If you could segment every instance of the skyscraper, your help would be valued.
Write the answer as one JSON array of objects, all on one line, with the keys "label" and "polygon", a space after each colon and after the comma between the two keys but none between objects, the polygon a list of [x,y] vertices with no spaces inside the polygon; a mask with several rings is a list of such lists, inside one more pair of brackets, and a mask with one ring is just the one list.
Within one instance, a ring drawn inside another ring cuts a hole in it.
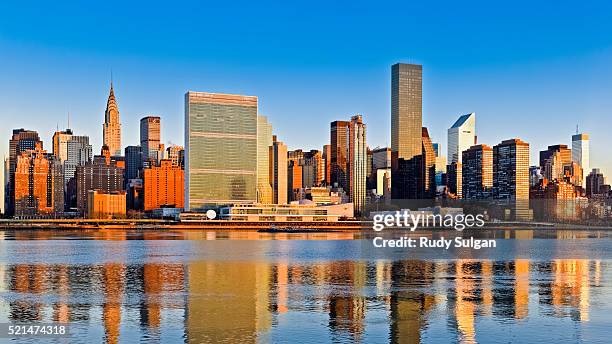
[{"label": "skyscraper", "polygon": [[349,197],[354,206],[355,212],[359,214],[363,215],[366,204],[366,190],[367,168],[366,126],[363,122],[361,115],[356,115],[351,117],[349,128],[348,154],[348,163]]},{"label": "skyscraper", "polygon": [[590,155],[589,134],[582,134],[577,134],[572,136],[572,161],[576,162],[582,167],[583,175],[583,180],[581,186],[586,186],[586,178],[590,171]]},{"label": "skyscraper", "polygon": [[483,144],[475,145],[462,152],[462,195],[464,199],[485,199],[490,195],[493,184],[493,151],[491,147]]},{"label": "skyscraper", "polygon": [[249,96],[195,92],[186,92],[185,100],[185,209],[194,211],[203,210],[208,206],[256,201],[257,171],[257,97]]},{"label": "skyscraper", "polygon": [[493,189],[494,197],[502,201],[503,204],[510,206],[510,217],[517,220],[530,220],[532,217],[529,207],[529,144],[519,139],[508,139],[493,147]]},{"label": "skyscraper", "polygon": [[[124,168],[120,167],[116,160],[112,160],[109,156],[100,155],[94,157],[92,161],[77,167],[75,175],[77,195],[77,209],[81,214],[85,214],[88,208],[88,195],[89,191],[100,191],[104,193],[110,193],[124,190]],[[109,150],[106,154],[110,154]],[[123,161],[118,162],[123,164]]]},{"label": "skyscraper", "polygon": [[121,126],[119,112],[114,93],[112,81],[111,84],[105,114],[105,121],[103,125],[103,144],[109,147],[111,155],[116,156],[121,156]]},{"label": "skyscraper", "polygon": [[33,150],[40,144],[41,150],[43,146],[38,134],[36,131],[26,130],[22,128],[20,129],[14,129],[11,139],[9,141],[9,155],[8,180],[5,180],[5,204],[5,214],[13,217],[15,208],[15,190],[14,177],[17,161],[17,157],[27,150]]},{"label": "skyscraper", "polygon": [[142,150],[141,146],[127,146],[125,149],[125,177],[126,183],[132,179],[137,179],[142,177],[141,172],[140,172],[143,166],[143,161]]},{"label": "skyscraper", "polygon": [[447,155],[448,163],[457,162],[462,162],[462,152],[470,148],[471,146],[476,145],[476,134],[475,130],[476,118],[476,113],[471,113],[459,117],[459,119],[448,130],[448,151]]},{"label": "skyscraper", "polygon": [[568,149],[567,145],[559,144],[561,145],[554,145],[548,146],[548,150],[540,151],[539,157],[539,161],[543,176],[550,181],[557,180],[561,180],[564,174],[564,166],[571,164],[572,158],[572,153],[570,149]]},{"label": "skyscraper", "polygon": [[58,215],[62,213],[64,209],[64,182],[61,164],[57,158],[42,149],[42,143],[36,145],[35,149],[23,151],[17,156],[14,174],[15,198],[14,197],[15,210],[14,215],[18,217],[50,217]]},{"label": "skyscraper", "polygon": [[409,160],[416,156],[421,154],[422,148],[421,142],[422,126],[422,65],[398,63],[392,66],[391,81],[391,147],[393,152],[397,152],[397,158]]},{"label": "skyscraper", "polygon": [[347,160],[349,129],[350,122],[344,121],[335,121],[331,123],[330,137],[331,149],[330,169],[331,179],[331,185],[340,187],[344,189],[344,191],[348,191]]},{"label": "skyscraper", "polygon": [[272,189],[269,177],[269,160],[270,156],[269,151],[269,147],[272,146],[272,126],[268,121],[267,117],[259,115],[257,117],[257,175],[257,203],[269,204],[273,203]]},{"label": "skyscraper", "polygon": [[184,208],[184,172],[180,166],[173,165],[171,160],[161,160],[159,166],[151,166],[143,170],[144,194],[144,211],[148,211],[164,207]]},{"label": "skyscraper", "polygon": [[75,176],[76,166],[84,164],[92,159],[92,147],[89,143],[89,136],[75,136],[70,128],[64,131],[59,131],[55,132],[52,139],[53,141],[53,154],[63,166],[64,170],[64,178],[66,183]]},{"label": "skyscraper", "polygon": [[331,177],[331,146],[332,145],[328,144],[323,146],[323,148],[322,157],[324,161],[325,167],[324,181],[326,185],[330,185]]},{"label": "skyscraper", "polygon": [[161,119],[157,116],[148,116],[140,119],[140,144],[142,151],[143,161],[152,162],[157,162],[160,153]]},{"label": "skyscraper", "polygon": [[272,191],[272,202],[275,204],[286,204],[288,193],[287,189],[288,185],[287,176],[288,171],[287,162],[287,146],[282,142],[278,141],[276,135],[273,135],[272,144],[269,148],[269,178]]},{"label": "skyscraper", "polygon": [[422,152],[420,156],[421,164],[421,171],[419,175],[420,181],[418,182],[419,190],[417,197],[419,199],[432,199],[435,195],[435,153],[432,142],[426,127],[422,127]]}]

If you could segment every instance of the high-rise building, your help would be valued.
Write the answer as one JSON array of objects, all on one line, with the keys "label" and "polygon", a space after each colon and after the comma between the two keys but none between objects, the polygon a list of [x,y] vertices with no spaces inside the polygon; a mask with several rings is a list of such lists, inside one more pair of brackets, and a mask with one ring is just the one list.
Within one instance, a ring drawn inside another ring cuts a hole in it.
[{"label": "high-rise building", "polygon": [[37,144],[35,149],[23,151],[17,156],[15,170],[13,176],[14,180],[15,194],[14,202],[15,208],[14,215],[21,218],[36,217],[51,217],[56,216],[62,213],[64,209],[64,181],[61,164],[57,158],[42,149],[42,144]]},{"label": "high-rise building", "polygon": [[349,197],[354,206],[354,209],[357,214],[363,215],[366,204],[366,193],[367,167],[366,127],[362,119],[362,115],[356,115],[351,117],[349,128],[348,153],[348,164],[347,168],[349,184]]},{"label": "high-rise building", "polygon": [[564,166],[569,165],[572,160],[572,154],[570,149],[566,145],[561,144],[557,145],[548,146],[548,150],[540,151],[539,157],[539,161],[543,176],[550,181],[561,180],[564,174]]},{"label": "high-rise building", "polygon": [[462,152],[470,148],[471,146],[476,145],[476,130],[475,132],[476,117],[476,113],[469,113],[471,114],[461,115],[448,131],[448,151],[447,155],[448,163],[457,162],[462,162]]},{"label": "high-rise building", "polygon": [[141,146],[127,146],[125,149],[125,178],[126,182],[132,179],[137,179],[142,178],[141,171],[143,164],[143,159],[142,150]]},{"label": "high-rise building", "polygon": [[88,197],[88,192],[92,190],[98,190],[104,193],[108,193],[124,190],[124,168],[119,165],[123,165],[124,161],[117,161],[109,158],[110,151],[106,151],[107,155],[94,156],[93,161],[77,167],[76,173],[77,209],[82,214],[86,214],[88,207],[87,203]]},{"label": "high-rise building", "polygon": [[14,175],[17,163],[17,157],[27,150],[34,150],[39,144],[42,150],[43,144],[37,132],[21,128],[13,130],[11,139],[9,141],[8,175],[8,180],[5,180],[5,214],[13,217],[15,208],[15,194]]},{"label": "high-rise building", "polygon": [[185,96],[185,209],[194,211],[203,210],[208,206],[256,201],[257,167],[257,97],[189,91]]},{"label": "high-rise building", "polygon": [[391,77],[391,148],[393,152],[397,152],[397,158],[408,160],[421,154],[422,148],[421,140],[422,132],[422,65],[398,63],[392,66]]},{"label": "high-rise building", "polygon": [[144,194],[144,211],[150,211],[155,209],[172,207],[175,208],[184,208],[184,170],[179,166],[173,165],[171,160],[161,160],[159,166],[148,167],[143,170]]},{"label": "high-rise building", "polygon": [[484,199],[490,196],[493,185],[493,151],[491,147],[483,144],[475,145],[462,152],[462,195],[464,199]]},{"label": "high-rise building", "polygon": [[160,154],[161,128],[161,119],[157,116],[148,116],[140,119],[140,145],[142,150],[143,160],[144,161],[157,163]]},{"label": "high-rise building", "polygon": [[378,169],[384,169],[391,168],[391,164],[392,164],[391,160],[392,154],[391,148],[387,147],[382,148],[375,148],[372,152],[372,156],[373,162],[372,160],[373,169],[377,170]]},{"label": "high-rise building", "polygon": [[322,152],[325,168],[324,181],[326,185],[330,185],[331,177],[331,145],[328,144],[323,146],[323,154]]},{"label": "high-rise building", "polygon": [[435,152],[427,128],[423,127],[422,130],[422,152],[420,156],[421,164],[421,173],[419,173],[419,192],[417,196],[418,199],[432,199],[435,195]]},{"label": "high-rise building", "polygon": [[442,151],[441,144],[437,143],[433,143],[434,150],[436,154],[435,159],[435,165],[436,173],[435,177],[436,185],[437,186],[445,185],[445,181],[443,180],[443,176],[446,172],[447,165],[447,161],[446,156],[441,154]]},{"label": "high-rise building", "polygon": [[121,125],[119,112],[114,93],[112,81],[111,83],[109,95],[107,100],[107,104],[105,112],[105,121],[103,125],[103,144],[109,147],[111,155],[116,156],[121,156]]},{"label": "high-rise building", "polygon": [[287,199],[288,193],[287,188],[288,184],[287,177],[288,168],[287,165],[287,146],[282,142],[277,140],[276,135],[273,135],[272,144],[269,148],[269,178],[272,191],[272,202],[275,204],[287,204]]},{"label": "high-rise building", "polygon": [[505,204],[510,206],[510,212],[509,217],[518,220],[530,220],[532,217],[529,206],[529,165],[530,161],[529,154],[529,144],[519,139],[508,139],[493,147],[493,191],[494,197],[504,202]]},{"label": "high-rise building", "polygon": [[166,159],[167,159],[171,160],[173,165],[178,166],[179,166],[184,169],[184,149],[182,146],[174,145],[170,145],[170,146],[166,148]]},{"label": "high-rise building", "polygon": [[590,170],[590,155],[589,134],[577,134],[572,136],[572,161],[576,162],[582,167],[583,175],[583,182],[579,185],[583,186],[586,185],[586,177]]},{"label": "high-rise building", "polygon": [[351,122],[345,121],[335,121],[331,123],[331,133],[330,137],[331,149],[331,159],[330,163],[331,185],[343,188],[344,191],[348,191],[347,159],[349,126]]},{"label": "high-rise building", "polygon": [[293,201],[300,200],[295,196],[298,195],[303,187],[302,178],[302,167],[297,160],[291,158],[288,162],[288,195],[288,201]]},{"label": "high-rise building", "polygon": [[321,151],[316,150],[312,150],[308,152],[303,152],[303,156],[301,160],[302,169],[302,179],[303,187],[308,188],[312,187],[321,186],[323,182],[324,174],[324,163]]},{"label": "high-rise building", "polygon": [[268,121],[267,117],[259,115],[257,117],[257,203],[268,204],[273,204],[272,189],[269,177],[269,158],[270,160],[269,147],[273,145],[272,138],[272,125]]},{"label": "high-rise building", "polygon": [[602,172],[598,168],[594,168],[589,174],[586,179],[586,196],[591,197],[594,195],[601,194],[603,184],[606,185],[606,180]]},{"label": "high-rise building", "polygon": [[460,199],[463,197],[462,182],[462,173],[463,167],[461,162],[453,162],[447,165],[446,180],[447,191],[450,197]]}]

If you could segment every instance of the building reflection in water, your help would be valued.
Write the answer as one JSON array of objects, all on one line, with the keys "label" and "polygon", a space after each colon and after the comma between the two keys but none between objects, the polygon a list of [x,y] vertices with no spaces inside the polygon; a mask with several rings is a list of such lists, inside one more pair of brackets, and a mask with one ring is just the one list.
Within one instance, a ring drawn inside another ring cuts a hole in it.
[{"label": "building reflection in water", "polygon": [[[97,265],[61,264],[10,264],[1,266],[3,303],[8,306],[7,319],[16,322],[44,321],[88,323],[94,326],[99,318],[103,342],[116,343],[140,336],[154,338],[162,336],[165,328],[178,324],[180,338],[187,343],[218,342],[234,342],[249,343],[272,341],[276,329],[291,325],[291,315],[317,314],[325,320],[323,341],[346,342],[365,342],[371,319],[378,311],[387,315],[384,332],[391,343],[419,343],[430,334],[428,330],[444,313],[445,325],[453,336],[448,340],[463,343],[478,343],[479,318],[486,317],[504,321],[522,322],[533,316],[567,317],[577,322],[589,321],[594,288],[602,285],[602,272],[606,267],[600,260],[559,259],[546,262],[518,259],[511,261],[498,261],[467,259],[443,261],[401,260],[360,260],[294,261],[279,253],[278,259],[255,261],[215,260],[197,260],[173,263],[155,261],[155,246],[145,246],[143,256],[128,265],[127,252],[119,253],[114,261]],[[117,234],[101,233],[99,239],[122,240]],[[123,333],[135,327],[141,331],[134,336]],[[528,239],[530,234],[525,232],[518,239]],[[537,311],[530,308],[531,304],[540,307]],[[205,239],[214,239],[205,233]]]}]

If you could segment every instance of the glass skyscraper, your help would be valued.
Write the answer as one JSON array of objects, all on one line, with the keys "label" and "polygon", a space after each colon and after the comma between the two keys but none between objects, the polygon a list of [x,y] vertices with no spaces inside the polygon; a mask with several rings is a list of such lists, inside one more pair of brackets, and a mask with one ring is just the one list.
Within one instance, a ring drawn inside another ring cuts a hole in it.
[{"label": "glass skyscraper", "polygon": [[257,97],[249,96],[195,92],[186,92],[185,100],[185,209],[192,211],[203,210],[211,206],[256,201],[257,175]]},{"label": "glass skyscraper", "polygon": [[391,85],[391,145],[392,151],[397,153],[397,158],[409,160],[422,153],[421,139],[422,129],[422,65],[398,63],[392,66]]}]

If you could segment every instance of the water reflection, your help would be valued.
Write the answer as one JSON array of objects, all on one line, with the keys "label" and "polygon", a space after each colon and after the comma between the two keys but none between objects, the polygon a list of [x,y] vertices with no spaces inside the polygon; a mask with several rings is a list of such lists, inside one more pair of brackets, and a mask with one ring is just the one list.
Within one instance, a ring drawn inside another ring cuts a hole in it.
[{"label": "water reflection", "polygon": [[[294,342],[390,342],[394,343],[455,342],[461,343],[531,341],[543,335],[540,326],[544,324],[554,333],[541,338],[559,337],[559,342],[574,342],[583,338],[604,342],[607,337],[606,321],[610,311],[610,261],[594,259],[506,260],[501,261],[472,259],[440,260],[406,259],[398,260],[368,259],[338,260],[328,257],[311,260],[292,258],[297,250],[316,249],[326,241],[310,240],[303,247],[283,235],[265,246],[265,255],[273,259],[241,260],[219,260],[185,256],[166,262],[159,262],[160,245],[171,251],[181,249],[180,240],[149,241],[137,239],[128,246],[119,245],[120,239],[129,239],[130,233],[99,233],[94,239],[111,240],[117,248],[99,264],[91,263],[99,258],[100,252],[90,252],[87,259],[66,264],[44,263],[28,263],[28,240],[11,241],[11,255],[1,256],[0,321],[29,322],[33,321],[81,324],[74,332],[95,342],[117,343],[124,342],[246,343],[287,341]],[[211,239],[210,233],[193,232],[184,234],[183,240]],[[84,250],[84,241],[72,241],[71,250]],[[261,233],[240,233],[239,239],[260,237]],[[524,233],[510,237],[529,241],[534,234]],[[491,337],[502,326],[509,337]],[[54,245],[57,240],[38,242],[37,248]],[[340,237],[354,234],[338,233]]]}]

